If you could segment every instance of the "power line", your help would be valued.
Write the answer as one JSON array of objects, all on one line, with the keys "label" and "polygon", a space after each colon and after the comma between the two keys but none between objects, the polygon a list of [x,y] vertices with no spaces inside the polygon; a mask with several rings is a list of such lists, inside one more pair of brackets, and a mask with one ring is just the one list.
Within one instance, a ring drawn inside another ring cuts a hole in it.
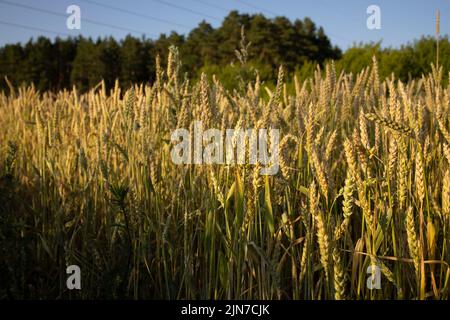
[{"label": "power line", "polygon": [[[71,36],[70,34],[63,32],[56,31],[35,27],[22,25],[20,24],[3,21],[1,21],[0,24],[26,29],[52,34],[60,35]],[[18,3],[13,3],[6,0],[0,0],[0,3],[12,6],[19,7],[31,10],[62,17],[66,18],[67,15],[47,10],[26,5]],[[146,34],[146,32],[139,30],[133,29],[96,21],[84,18],[83,17],[83,21],[93,24],[120,30],[140,34]],[[94,4],[112,8],[126,12],[132,14],[141,15],[138,13],[132,12],[127,10],[123,10],[119,8],[101,4],[95,1],[89,0],[81,0],[83,1],[90,2]],[[352,41],[345,37],[332,33],[327,33],[332,37],[350,42]],[[151,0],[154,1],[163,3],[167,5],[172,5],[172,4],[159,0]],[[199,0],[194,1],[205,3],[203,4],[207,5],[205,1]],[[235,1],[244,3],[244,1],[240,0],[235,0]],[[191,10],[181,7],[179,8],[183,10]],[[253,6],[254,8],[262,10],[263,9]],[[195,14],[201,14],[200,12]],[[210,4],[212,6],[216,6],[211,4]],[[172,6],[179,7],[174,5]]]},{"label": "power line", "polygon": [[245,1],[239,0],[235,0],[235,1],[240,3],[248,7],[258,10],[262,11],[275,16],[279,16],[280,15],[270,10],[265,9],[252,4]]},{"label": "power line", "polygon": [[168,2],[161,0],[151,0],[151,1],[163,4],[167,6],[168,6],[179,9],[179,10],[183,10],[187,12],[208,18],[213,20],[220,21],[221,21],[221,19],[216,17],[205,14],[201,12],[197,11],[181,6]]},{"label": "power line", "polygon": [[99,6],[113,10],[120,12],[122,12],[135,16],[150,20],[158,21],[164,23],[181,27],[184,28],[191,29],[194,27],[163,19],[152,16],[147,15],[121,8],[91,0],[80,0],[82,1]]},{"label": "power line", "polygon": [[52,34],[68,36],[72,36],[71,35],[63,32],[58,32],[50,30],[44,29],[37,27],[28,26],[14,23],[4,21],[0,21],[0,24],[10,26],[37,31]]},{"label": "power line", "polygon": [[206,6],[220,10],[226,11],[228,12],[231,10],[217,5],[215,4],[210,3],[206,1],[200,0],[193,0]]},{"label": "power line", "polygon": [[[278,14],[274,12],[264,9],[264,8],[253,5],[245,1],[239,0],[235,0],[235,1],[240,3],[257,10],[263,11],[265,12],[273,15],[278,16]],[[192,0],[203,4],[207,6],[221,10],[230,11],[228,10],[223,7],[215,5],[203,0]],[[339,35],[332,33],[327,33],[330,35],[334,37],[335,38],[352,42],[349,39]]]},{"label": "power line", "polygon": [[[22,4],[17,3],[13,3],[5,0],[0,0],[0,3],[8,5],[27,9],[52,15],[67,18],[67,15],[47,10],[30,6]],[[96,21],[84,18],[81,21],[97,25],[106,27],[120,30],[139,34],[146,34],[146,32],[139,30],[123,27],[111,24]],[[154,36],[156,35],[151,35]]]},{"label": "power line", "polygon": [[[245,1],[241,0],[233,0],[235,1],[243,4],[254,9],[260,10],[273,15],[278,16],[278,14],[272,11],[264,9],[264,8],[256,6]],[[347,38],[333,33],[328,32],[329,35],[334,37],[335,38],[347,41],[352,41]]]},{"label": "power line", "polygon": [[[327,34],[335,38],[349,42],[352,42],[352,40],[348,38],[332,33],[328,32]],[[329,36],[326,37],[330,38]]]}]

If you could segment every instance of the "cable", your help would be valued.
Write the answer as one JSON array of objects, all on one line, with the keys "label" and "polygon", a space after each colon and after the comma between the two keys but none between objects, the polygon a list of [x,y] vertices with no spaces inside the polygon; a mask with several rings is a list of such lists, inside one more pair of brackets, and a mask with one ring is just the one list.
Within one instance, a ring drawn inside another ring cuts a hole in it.
[{"label": "cable", "polygon": [[26,29],[42,32],[52,34],[68,36],[72,36],[71,35],[63,32],[58,32],[50,30],[40,28],[36,27],[29,26],[13,23],[4,21],[0,21],[0,24],[10,26]]},{"label": "cable", "polygon": [[151,0],[151,1],[163,4],[167,6],[168,6],[182,10],[201,16],[214,20],[218,21],[222,21],[219,18],[202,13],[191,9],[164,1],[160,0]]},{"label": "cable", "polygon": [[[14,3],[4,0],[0,0],[0,3],[12,6],[19,7],[44,13],[62,17],[67,18],[67,15],[55,12],[26,5],[22,4]],[[82,21],[85,22],[102,26],[120,30],[139,34],[143,34],[146,35],[147,33],[143,31],[124,27],[114,25],[106,23],[99,22],[92,20],[84,18],[83,17]],[[154,35],[152,34],[152,36],[156,36]]]},{"label": "cable", "polygon": [[352,42],[352,40],[348,38],[340,36],[341,35],[337,35],[333,33],[329,33],[330,32],[326,33],[326,34],[330,41],[331,41],[331,38],[328,36],[331,36],[338,39],[346,41],[350,43]]},{"label": "cable", "polygon": [[80,0],[84,2],[85,2],[99,6],[113,10],[120,12],[122,12],[139,17],[146,19],[153,20],[172,25],[178,26],[184,28],[191,29],[194,27],[163,19],[143,14],[125,9],[113,6],[108,4],[104,4],[96,1],[88,0]]},{"label": "cable", "polygon": [[[245,1],[241,0],[233,0],[235,1],[243,4],[249,7],[259,10],[264,11],[267,13],[274,14],[272,15],[278,16],[278,14],[272,11],[266,10],[265,9],[251,4]],[[334,36],[332,37],[350,42],[351,42],[351,40],[345,37],[333,33],[329,33],[326,35]]]},{"label": "cable", "polygon": [[275,16],[279,16],[280,15],[272,11],[264,9],[264,8],[256,6],[245,1],[239,0],[235,0],[235,1],[247,6],[251,8],[265,12]]},{"label": "cable", "polygon": [[209,7],[229,12],[230,10],[231,9],[227,9],[223,7],[219,6],[215,4],[210,3],[206,1],[200,0],[193,0],[191,1],[195,1]]}]

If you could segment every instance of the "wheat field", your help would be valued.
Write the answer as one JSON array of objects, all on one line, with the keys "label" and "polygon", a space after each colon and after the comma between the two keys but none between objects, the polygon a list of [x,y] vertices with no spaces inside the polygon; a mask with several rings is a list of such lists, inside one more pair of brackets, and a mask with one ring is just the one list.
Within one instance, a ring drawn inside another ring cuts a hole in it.
[{"label": "wheat field", "polygon": [[[394,78],[379,79],[376,60],[359,74],[338,73],[331,62],[309,79],[295,79],[295,87],[289,91],[280,66],[276,89],[270,90],[256,77],[232,92],[225,90],[217,80],[203,75],[197,83],[190,82],[181,75],[177,50],[172,47],[165,71],[157,60],[157,81],[151,85],[137,85],[123,92],[117,83],[114,89],[106,90],[103,82],[83,95],[76,90],[39,93],[31,86],[0,93],[0,236],[1,276],[0,298],[79,299],[111,298],[156,299],[448,299],[450,270],[450,88],[442,80],[443,70],[433,66],[432,73],[404,84]],[[171,132],[177,128],[188,128],[199,118],[209,128],[278,128],[280,132],[280,172],[273,176],[259,175],[259,165],[176,165],[171,160]],[[80,265],[82,276],[82,290],[72,291],[66,289],[66,265]],[[370,290],[367,285],[370,266],[377,266],[381,273],[381,289]]]}]

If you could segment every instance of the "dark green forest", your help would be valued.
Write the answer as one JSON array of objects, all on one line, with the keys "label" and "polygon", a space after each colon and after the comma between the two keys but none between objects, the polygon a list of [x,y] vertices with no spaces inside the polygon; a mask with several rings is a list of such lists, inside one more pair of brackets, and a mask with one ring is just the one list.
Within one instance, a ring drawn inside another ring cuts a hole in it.
[{"label": "dark green forest", "polygon": [[[327,61],[334,59],[337,69],[356,73],[371,63],[373,55],[377,57],[382,77],[388,77],[393,73],[402,80],[419,77],[430,70],[430,64],[436,60],[436,40],[431,37],[425,37],[397,48],[382,48],[380,43],[357,44],[343,53],[338,47],[332,45],[323,28],[318,26],[309,18],[292,21],[284,17],[268,18],[260,14],[250,15],[232,11],[224,20],[220,27],[214,28],[204,20],[186,36],[173,32],[169,35],[162,34],[158,39],[154,40],[129,36],[119,42],[112,37],[95,40],[81,37],[64,39],[58,38],[52,41],[44,37],[29,40],[26,44],[8,44],[0,49],[0,89],[5,89],[7,85],[5,77],[15,86],[33,83],[38,90],[57,90],[70,88],[74,85],[84,91],[94,86],[104,79],[107,87],[111,88],[117,78],[124,88],[133,83],[153,82],[155,78],[155,60],[158,55],[163,68],[171,45],[177,46],[183,63],[182,70],[189,78],[197,79],[202,72],[210,75],[215,74],[227,87],[232,88],[242,70],[242,64],[238,63],[235,51],[240,47],[242,27],[249,47],[246,67],[250,72],[257,69],[262,80],[269,83],[275,79],[278,66],[283,65],[287,71],[288,77],[297,74],[301,77],[310,76],[318,65],[322,65]],[[450,44],[447,36],[440,41],[440,63],[446,71],[450,69]]]}]

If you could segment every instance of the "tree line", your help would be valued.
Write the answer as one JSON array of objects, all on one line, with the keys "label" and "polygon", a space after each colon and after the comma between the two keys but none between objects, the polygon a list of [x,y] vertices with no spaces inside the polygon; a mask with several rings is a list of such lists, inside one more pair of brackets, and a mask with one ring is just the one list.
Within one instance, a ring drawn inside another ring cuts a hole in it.
[{"label": "tree line", "polygon": [[5,74],[13,84],[32,83],[40,90],[70,88],[73,84],[84,90],[97,84],[101,79],[105,80],[107,86],[112,86],[117,78],[124,87],[134,83],[153,81],[155,76],[155,59],[158,54],[164,64],[166,60],[169,46],[173,45],[177,46],[183,61],[182,71],[187,73],[190,77],[196,77],[203,67],[211,65],[223,65],[232,63],[235,58],[235,50],[239,45],[241,34],[241,27],[243,26],[252,49],[249,59],[256,61],[274,70],[282,63],[290,71],[307,60],[312,60],[322,63],[327,59],[338,59],[341,53],[339,49],[332,46],[323,29],[315,25],[311,19],[297,20],[293,22],[283,17],[269,19],[260,14],[255,15],[241,14],[233,10],[224,20],[220,27],[214,28],[204,20],[186,36],[173,32],[169,35],[163,34],[156,40],[128,36],[120,42],[111,37],[96,40],[80,37],[64,39],[56,38],[53,42],[44,37],[22,44],[9,44],[0,49],[0,73],[4,79]]},{"label": "tree line", "polygon": [[[434,39],[425,38],[396,49],[381,49],[380,44],[355,45],[344,53],[337,47],[332,45],[324,30],[308,18],[291,21],[285,17],[267,18],[261,14],[250,15],[231,11],[220,27],[214,28],[204,20],[186,36],[173,32],[168,35],[163,34],[156,40],[128,36],[120,42],[111,37],[97,39],[74,37],[65,39],[57,38],[53,41],[43,36],[23,44],[9,44],[0,48],[0,88],[6,88],[5,75],[14,86],[33,83],[38,90],[58,90],[75,86],[84,91],[94,86],[103,79],[109,89],[118,78],[122,86],[127,87],[133,83],[154,82],[156,70],[155,60],[158,55],[163,67],[168,55],[168,48],[172,45],[177,46],[183,63],[181,71],[192,78],[196,78],[203,72],[218,75],[228,86],[232,87],[237,73],[235,50],[241,46],[241,31],[244,27],[246,40],[250,44],[247,58],[250,68],[259,70],[262,80],[270,81],[275,78],[278,66],[283,64],[288,74],[299,73],[303,76],[311,75],[317,64],[321,65],[328,60],[335,60],[337,67],[356,72],[370,64],[373,54],[379,59],[381,76],[388,76],[393,72],[402,79],[419,76],[427,71],[436,54]],[[441,40],[441,63],[448,71],[450,64],[450,48],[448,37]]]}]

